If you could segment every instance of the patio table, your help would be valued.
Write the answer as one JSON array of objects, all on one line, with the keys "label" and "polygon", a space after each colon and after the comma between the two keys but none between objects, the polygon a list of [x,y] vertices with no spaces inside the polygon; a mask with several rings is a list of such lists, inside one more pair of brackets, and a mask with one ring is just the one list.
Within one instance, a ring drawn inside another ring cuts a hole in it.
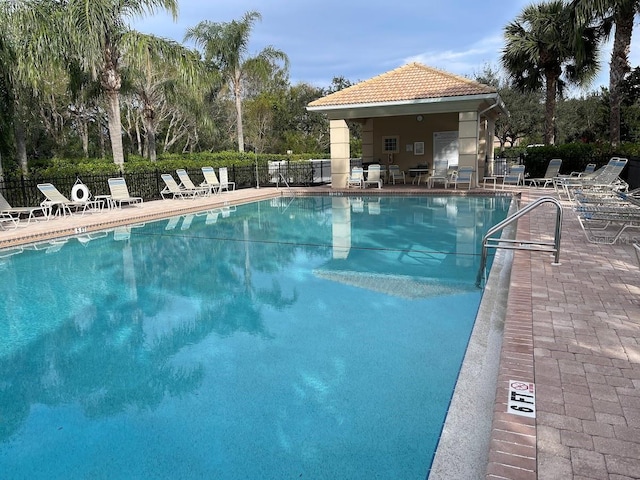
[{"label": "patio table", "polygon": [[427,176],[428,178],[430,171],[431,173],[431,169],[427,168],[411,168],[408,170],[410,174],[415,173],[416,175],[413,179],[412,184],[416,184],[416,182],[419,186],[421,180],[424,175],[425,179],[425,184],[427,181]]}]

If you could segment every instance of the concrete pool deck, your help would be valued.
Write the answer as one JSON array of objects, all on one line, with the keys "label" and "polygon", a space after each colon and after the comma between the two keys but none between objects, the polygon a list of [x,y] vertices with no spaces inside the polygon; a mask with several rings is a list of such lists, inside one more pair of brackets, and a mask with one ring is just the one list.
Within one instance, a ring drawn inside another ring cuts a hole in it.
[{"label": "concrete pool deck", "polygon": [[[494,409],[493,419],[484,419],[491,426],[488,463],[476,465],[482,472],[474,478],[503,479],[640,479],[640,273],[634,247],[627,241],[611,245],[588,243],[568,203],[565,210],[559,266],[552,266],[550,255],[538,252],[514,251],[508,286],[497,376],[497,385],[490,393]],[[41,221],[13,230],[0,230],[0,249],[133,223],[139,223],[176,215],[285,195],[290,192],[271,188],[241,190],[201,199],[147,201],[140,206]],[[544,205],[519,220],[516,234],[519,239],[550,239],[554,232],[555,209]],[[520,380],[535,383],[537,416],[533,419],[507,413],[508,380]],[[356,192],[363,196],[381,194],[422,194],[443,192],[414,186],[401,185]],[[523,205],[545,194],[553,196],[553,190],[521,189]],[[345,193],[325,188],[292,189],[301,193]],[[472,193],[494,193],[490,190],[476,189]],[[459,456],[464,463],[464,451]]]}]

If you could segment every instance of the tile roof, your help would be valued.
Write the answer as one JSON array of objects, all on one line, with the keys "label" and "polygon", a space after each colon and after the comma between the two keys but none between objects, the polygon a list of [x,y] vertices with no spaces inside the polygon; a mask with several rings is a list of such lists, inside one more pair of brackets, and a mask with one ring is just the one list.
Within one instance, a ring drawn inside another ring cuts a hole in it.
[{"label": "tile roof", "polygon": [[326,96],[309,103],[309,107],[315,107],[378,103],[409,101],[413,100],[488,94],[496,93],[496,89],[472,80],[414,62],[395,69]]}]

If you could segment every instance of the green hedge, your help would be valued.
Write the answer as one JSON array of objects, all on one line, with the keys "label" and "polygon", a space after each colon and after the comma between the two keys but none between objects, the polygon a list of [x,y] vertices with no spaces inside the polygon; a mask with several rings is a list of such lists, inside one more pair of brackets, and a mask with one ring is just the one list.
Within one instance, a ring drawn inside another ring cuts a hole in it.
[{"label": "green hedge", "polygon": [[[223,167],[255,165],[256,159],[259,165],[265,165],[270,161],[276,161],[289,160],[293,162],[313,159],[328,158],[326,154],[302,154],[288,155],[266,154],[256,154],[248,152],[226,151],[222,152],[207,152],[176,154],[160,154],[156,162],[151,162],[147,159],[136,155],[130,155],[125,159],[124,173],[141,173],[158,171],[163,172],[175,172],[177,168],[192,169],[199,169],[203,166],[210,166],[216,168]],[[114,164],[111,158],[74,159],[68,158],[54,158],[31,161],[29,165],[30,175],[36,177],[45,177],[57,175],[84,175],[103,174],[116,175],[120,173],[118,166]],[[20,171],[12,172],[6,171],[7,176],[20,175]]]}]

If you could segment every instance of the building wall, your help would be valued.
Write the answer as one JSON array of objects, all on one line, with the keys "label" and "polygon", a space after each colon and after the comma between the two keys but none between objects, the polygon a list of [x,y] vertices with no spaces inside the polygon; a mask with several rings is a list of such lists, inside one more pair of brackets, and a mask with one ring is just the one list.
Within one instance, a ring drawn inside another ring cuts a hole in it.
[{"label": "building wall", "polygon": [[[397,164],[404,171],[419,166],[433,167],[434,147],[434,132],[458,131],[458,166],[473,166],[475,173],[474,185],[484,176],[485,157],[493,154],[493,147],[489,139],[493,137],[495,120],[483,117],[479,120],[477,111],[448,113],[378,117],[359,119],[362,123],[362,157],[363,163]],[[348,127],[344,120],[330,120],[332,171],[332,183],[335,188],[344,188],[350,173],[350,148]],[[383,151],[383,141],[384,137],[397,137],[398,150],[390,155]],[[422,142],[425,146],[422,154],[416,151],[416,142]]]},{"label": "building wall", "polygon": [[[391,163],[399,165],[401,170],[405,170],[421,165],[428,164],[430,168],[433,164],[433,133],[437,131],[458,131],[458,113],[452,113],[440,114],[422,115],[422,121],[418,120],[417,115],[412,115],[392,117],[378,117],[367,120],[366,125],[371,124],[370,132],[371,138],[366,140],[371,143],[371,148],[365,149],[365,138],[363,135],[363,162],[378,162],[382,164],[387,164]],[[389,136],[398,136],[398,152],[393,154],[391,159],[383,150],[383,138]],[[424,142],[424,154],[418,156],[414,150],[415,142]],[[409,145],[411,150],[406,149]]]},{"label": "building wall", "polygon": [[374,149],[374,131],[373,127],[374,123],[373,119],[367,119],[363,121],[361,129],[362,154],[362,158],[369,162],[375,158]]}]

